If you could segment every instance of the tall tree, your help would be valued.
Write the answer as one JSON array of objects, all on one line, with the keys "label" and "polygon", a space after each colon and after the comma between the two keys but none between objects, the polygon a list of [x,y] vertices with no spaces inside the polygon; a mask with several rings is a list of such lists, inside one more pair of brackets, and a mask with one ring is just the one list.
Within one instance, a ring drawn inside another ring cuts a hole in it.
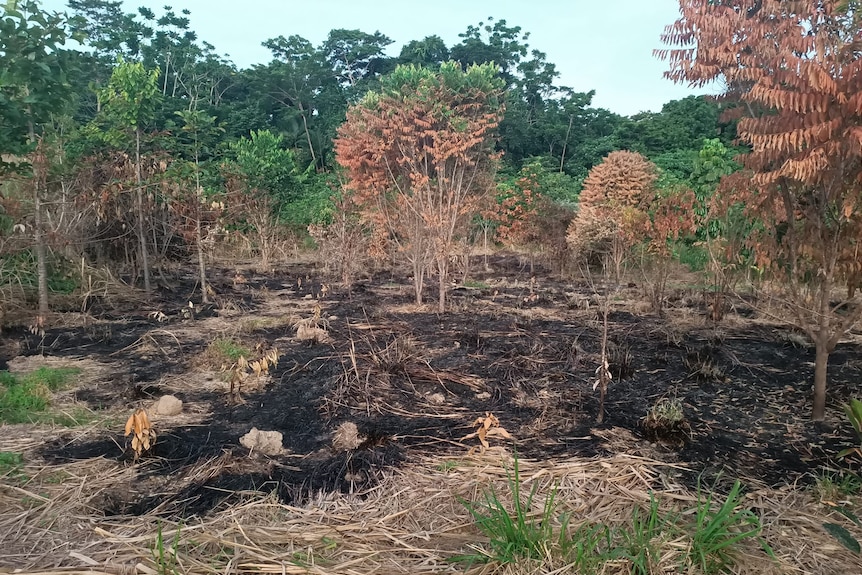
[{"label": "tall tree", "polygon": [[680,0],[681,17],[666,29],[662,40],[672,48],[658,51],[669,63],[667,78],[699,87],[719,79],[727,88],[727,96],[741,101],[738,134],[753,150],[741,160],[751,172],[751,186],[736,186],[735,204],[742,204],[750,217],[759,221],[748,242],[760,267],[776,280],[774,286],[786,303],[786,316],[810,337],[816,349],[812,419],[822,420],[825,414],[828,358],[841,338],[862,319],[862,301],[850,291],[848,297],[833,303],[834,288],[859,276],[861,263],[857,253],[862,240],[862,30],[858,24],[859,0]]},{"label": "tall tree", "polygon": [[[272,51],[274,60],[267,66],[255,67],[255,81],[263,93],[281,108],[275,116],[278,120],[277,125],[282,131],[292,132],[286,128],[295,121],[300,127],[312,163],[317,168],[324,168],[324,144],[318,124],[322,124],[325,132],[327,123],[335,123],[333,116],[337,116],[340,124],[346,107],[337,78],[333,74],[324,52],[314,48],[308,40],[296,35],[285,38],[281,36],[266,41],[262,44]],[[336,109],[326,109],[325,105],[334,96],[339,104]],[[335,133],[330,132],[326,134],[330,139]]]},{"label": "tall tree", "polygon": [[151,290],[149,254],[145,231],[144,184],[142,173],[142,141],[144,132],[152,121],[161,98],[158,85],[159,71],[146,69],[142,63],[127,62],[120,59],[107,86],[98,94],[104,105],[104,116],[110,123],[111,128],[108,136],[116,145],[131,148],[135,160],[135,192],[136,226],[139,245],[140,265],[143,275],[145,291],[149,294]]},{"label": "tall tree", "polygon": [[[496,76],[496,70],[490,65],[470,66],[465,73],[456,62],[443,63],[438,72],[411,66],[400,66],[391,74],[383,78],[380,93],[370,93],[348,111],[348,120],[339,131],[336,147],[337,160],[347,171],[350,187],[361,205],[372,211],[377,207],[390,225],[398,215],[406,216],[409,228],[395,231],[408,234],[411,242],[427,242],[439,279],[438,311],[445,312],[449,262],[459,226],[480,210],[480,201],[489,193],[492,183],[490,176],[495,168],[494,133],[503,112],[502,92],[503,84]],[[417,298],[421,302],[421,278],[414,276]]]},{"label": "tall tree", "polygon": [[62,14],[43,12],[38,3],[30,0],[8,0],[0,13],[0,115],[4,119],[0,128],[0,153],[32,153],[31,157],[34,221],[33,226],[38,272],[39,316],[37,323],[42,323],[49,311],[47,275],[47,258],[43,227],[43,203],[47,188],[48,160],[38,139],[42,130],[55,114],[60,114],[70,101],[70,87],[67,81],[66,68],[62,65],[63,47],[68,35],[67,20]]},{"label": "tall tree", "polygon": [[410,64],[420,66],[436,69],[444,62],[450,60],[450,52],[444,41],[437,35],[428,36],[421,40],[413,40],[404,45],[397,60],[398,64],[406,65]]}]

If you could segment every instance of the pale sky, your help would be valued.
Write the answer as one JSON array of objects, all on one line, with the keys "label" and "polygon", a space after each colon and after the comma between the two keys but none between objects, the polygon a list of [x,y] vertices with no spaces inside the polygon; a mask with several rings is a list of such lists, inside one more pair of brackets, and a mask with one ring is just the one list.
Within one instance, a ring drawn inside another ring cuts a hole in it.
[{"label": "pale sky", "polygon": [[[137,6],[148,6],[159,14],[166,3],[178,11],[185,8],[191,11],[191,29],[242,68],[269,62],[271,53],[260,45],[266,39],[280,36],[300,35],[318,46],[332,29],[345,28],[371,33],[379,31],[395,41],[388,53],[396,56],[404,43],[437,33],[450,47],[460,41],[458,34],[492,16],[530,32],[529,48],[543,51],[561,74],[558,83],[582,92],[596,90],[593,104],[627,116],[642,111],[659,111],[664,103],[698,92],[671,82],[661,76],[667,65],[653,56],[653,49],[662,47],[659,37],[665,26],[678,17],[678,0],[611,0],[607,2],[592,0],[433,0],[420,2],[404,0],[244,0],[240,2],[220,0],[123,0],[126,11],[136,11]],[[43,0],[43,6],[50,10],[65,10],[65,0]]]}]

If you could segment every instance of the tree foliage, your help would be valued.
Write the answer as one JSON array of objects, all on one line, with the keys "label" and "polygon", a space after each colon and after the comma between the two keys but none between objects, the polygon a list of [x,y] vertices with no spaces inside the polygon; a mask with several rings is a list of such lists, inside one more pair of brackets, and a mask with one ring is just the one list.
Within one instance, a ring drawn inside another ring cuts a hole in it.
[{"label": "tree foliage", "polygon": [[775,279],[788,303],[786,315],[810,336],[817,348],[813,418],[824,418],[827,357],[844,334],[861,320],[862,307],[857,300],[832,303],[833,289],[839,283],[855,282],[860,270],[858,248],[862,235],[862,34],[856,17],[860,7],[856,1],[817,0],[752,1],[734,0],[682,0],[680,19],[666,29],[663,40],[673,48],[659,52],[669,63],[668,78],[700,87],[718,79],[727,86],[727,96],[741,102],[738,136],[751,147],[751,153],[741,157],[754,185],[726,188],[737,195],[725,205],[742,204],[748,216],[761,224],[753,229],[749,244],[761,269]]},{"label": "tree foliage", "polygon": [[[336,149],[338,161],[346,169],[350,188],[370,216],[377,219],[378,226],[387,228],[392,238],[405,240],[411,247],[415,267],[433,259],[439,279],[439,310],[444,311],[449,258],[459,226],[481,207],[481,202],[491,188],[490,176],[495,168],[494,133],[503,113],[502,82],[497,79],[494,68],[488,65],[470,66],[465,73],[454,61],[442,64],[438,72],[412,66],[401,66],[383,79],[379,92],[370,93],[348,111],[347,121],[339,131]],[[421,301],[421,283],[417,283],[417,299]]]},{"label": "tree foliage", "polygon": [[617,281],[621,279],[623,265],[631,247],[637,243],[646,220],[646,210],[655,193],[655,183],[658,175],[656,167],[638,152],[616,151],[608,155],[603,162],[591,170],[584,183],[578,211],[568,230],[567,238],[575,253],[583,255],[600,254],[608,258]]}]

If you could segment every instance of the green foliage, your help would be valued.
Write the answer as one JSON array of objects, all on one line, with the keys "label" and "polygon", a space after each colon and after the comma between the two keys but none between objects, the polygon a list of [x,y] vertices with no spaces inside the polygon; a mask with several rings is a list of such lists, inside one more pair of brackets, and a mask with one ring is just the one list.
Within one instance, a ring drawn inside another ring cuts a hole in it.
[{"label": "green foliage", "polygon": [[229,363],[234,363],[241,357],[251,358],[252,351],[246,346],[232,339],[226,338],[220,338],[212,341],[209,345],[208,349],[215,353],[221,361]]},{"label": "green foliage", "polygon": [[673,246],[673,255],[680,263],[688,267],[690,271],[696,272],[705,270],[709,264],[710,258],[709,252],[703,244],[698,242],[684,241],[678,241]]},{"label": "green foliage", "polygon": [[856,446],[842,450],[837,457],[845,457],[854,454],[862,456],[862,401],[851,397],[849,404],[844,404],[843,409],[856,434],[857,441],[860,441],[860,446]]},{"label": "green foliage", "polygon": [[103,108],[103,117],[108,121],[110,129],[105,135],[112,144],[118,146],[128,141],[129,132],[143,131],[152,122],[162,100],[158,85],[159,69],[147,70],[141,62],[126,62],[120,57],[112,73],[108,86],[98,92]]},{"label": "green foliage", "polygon": [[[691,563],[696,566],[706,575],[719,573],[732,566],[738,546],[747,539],[758,538],[762,528],[759,518],[749,509],[742,507],[742,484],[737,480],[724,500],[717,505],[713,493],[705,493],[699,486],[694,521],[690,528],[691,544],[688,552]],[[771,556],[772,550],[761,540],[761,544]]]},{"label": "green foliage", "polygon": [[840,525],[827,522],[822,524],[826,531],[836,539],[845,547],[849,550],[857,554],[862,553],[862,548],[859,542],[847,529]]},{"label": "green foliage", "polygon": [[825,469],[816,477],[813,489],[817,497],[820,501],[831,505],[837,503],[840,499],[857,494],[862,490],[862,481],[854,474],[846,470],[836,471]]},{"label": "green foliage", "polygon": [[42,367],[22,377],[16,376],[7,371],[0,372],[0,422],[11,423],[21,423],[42,420],[42,413],[48,408],[51,393],[60,389],[73,375],[81,372],[77,368],[54,368]]},{"label": "green foliage", "polygon": [[[157,575],[179,575],[178,552],[181,533],[181,528],[178,524],[175,535],[169,543],[165,540],[163,532],[163,525],[159,521],[156,537],[151,550],[154,562],[155,562]],[[169,546],[165,546],[167,542]]]},{"label": "green foliage", "polygon": [[518,460],[515,458],[513,470],[507,472],[508,483],[512,496],[511,513],[494,488],[484,492],[484,501],[480,503],[462,501],[472,516],[479,530],[489,538],[489,548],[474,555],[456,557],[455,561],[484,561],[493,560],[503,564],[513,563],[521,559],[541,559],[546,557],[554,540],[565,541],[568,519],[564,517],[556,538],[553,523],[556,507],[556,488],[546,497],[541,514],[538,518],[532,517],[532,507],[537,488],[535,483],[526,498],[522,499]]},{"label": "green foliage", "polygon": [[674,529],[672,520],[662,515],[659,510],[658,501],[651,492],[649,507],[645,514],[639,506],[633,509],[629,525],[622,526],[618,531],[618,536],[621,540],[612,555],[626,559],[630,565],[630,572],[635,575],[649,575],[656,572],[660,558],[658,544],[661,537],[670,529]]},{"label": "green foliage", "polygon": [[23,455],[16,452],[8,452],[4,451],[0,453],[0,477],[6,477],[18,475],[24,462]]},{"label": "green foliage", "polygon": [[65,53],[62,47],[69,35],[66,16],[41,10],[39,3],[32,0],[20,0],[0,6],[0,116],[3,120],[0,124],[0,152],[21,154],[28,151],[26,146],[32,132],[49,122],[53,115],[62,113],[68,105],[71,87],[67,75],[72,63],[64,62]]},{"label": "green foliage", "polygon": [[[6,255],[0,259],[0,286],[11,285],[32,289],[36,289],[38,282],[38,274],[36,258],[32,250],[29,249]],[[48,289],[55,293],[70,294],[78,288],[78,281],[72,274],[68,273],[67,266],[63,261],[56,259],[48,263]]]},{"label": "green foliage", "polygon": [[272,200],[275,214],[281,216],[289,204],[296,199],[299,194],[300,180],[293,152],[284,148],[283,137],[268,130],[252,131],[249,138],[242,138],[231,145],[231,152],[248,191],[254,194],[263,194]]}]

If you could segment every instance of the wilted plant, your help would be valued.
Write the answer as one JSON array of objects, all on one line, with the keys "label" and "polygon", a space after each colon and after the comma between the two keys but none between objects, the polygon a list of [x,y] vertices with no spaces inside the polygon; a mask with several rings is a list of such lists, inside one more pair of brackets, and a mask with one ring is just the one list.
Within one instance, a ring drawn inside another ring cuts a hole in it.
[{"label": "wilted plant", "polygon": [[230,397],[236,401],[241,401],[240,395],[241,387],[248,376],[252,372],[258,379],[262,375],[268,374],[270,367],[276,367],[278,362],[279,354],[277,348],[274,347],[264,353],[257,359],[249,361],[244,356],[240,356],[237,361],[230,367]]},{"label": "wilted plant", "polygon": [[145,409],[137,408],[128,419],[125,425],[124,436],[132,435],[131,446],[136,460],[145,452],[149,451],[154,446],[156,439],[156,433],[150,422]]},{"label": "wilted plant", "polygon": [[490,447],[488,438],[499,438],[512,439],[512,437],[500,424],[499,419],[490,412],[486,412],[485,417],[479,417],[474,421],[472,425],[478,427],[475,431],[463,437],[460,441],[463,441],[474,438],[478,438],[480,442],[479,451],[483,452]]}]

